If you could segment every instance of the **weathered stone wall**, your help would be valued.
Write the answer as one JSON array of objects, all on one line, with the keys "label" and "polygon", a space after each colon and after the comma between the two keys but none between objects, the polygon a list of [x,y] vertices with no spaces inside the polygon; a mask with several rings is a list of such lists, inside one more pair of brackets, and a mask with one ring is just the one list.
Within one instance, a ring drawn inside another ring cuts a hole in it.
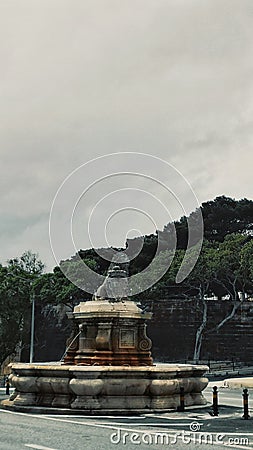
[{"label": "weathered stone wall", "polygon": [[[166,361],[189,359],[193,357],[195,337],[196,331],[201,322],[202,312],[201,304],[197,304],[197,300],[171,299],[155,301],[152,321],[149,326],[149,335],[153,341],[153,356],[157,359],[163,359]],[[214,331],[209,333],[204,337],[201,355],[202,359],[222,360],[234,358],[243,361],[253,361],[253,302],[246,301],[240,305],[235,316],[220,329],[219,332]],[[230,313],[232,306],[229,301],[219,300],[208,300],[208,331],[213,328],[226,316]]]}]

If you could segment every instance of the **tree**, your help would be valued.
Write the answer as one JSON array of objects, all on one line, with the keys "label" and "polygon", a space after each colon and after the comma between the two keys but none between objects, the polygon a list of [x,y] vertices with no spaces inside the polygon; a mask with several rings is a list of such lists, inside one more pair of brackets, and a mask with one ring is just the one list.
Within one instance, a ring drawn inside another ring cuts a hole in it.
[{"label": "tree", "polygon": [[31,308],[31,297],[35,291],[38,279],[41,275],[44,266],[36,254],[27,251],[19,258],[9,259],[7,267],[0,266],[0,362],[2,363],[8,355],[14,353],[18,345],[22,351],[29,347],[30,328]]},{"label": "tree", "polygon": [[7,277],[7,268],[0,265],[0,365],[5,360],[7,356],[15,352],[17,344],[20,340],[22,332],[23,324],[23,312],[20,308],[16,306],[16,300],[13,292],[10,287],[9,281]]},{"label": "tree", "polygon": [[[195,289],[198,293],[197,298],[197,307],[202,306],[202,320],[196,332],[196,335],[193,359],[198,361],[200,357],[202,344],[204,335],[207,336],[213,332],[219,332],[224,325],[232,319],[235,315],[242,302],[246,297],[246,291],[250,285],[249,272],[245,271],[245,252],[252,250],[252,240],[249,246],[249,237],[244,235],[236,234],[231,234],[226,237],[223,242],[219,245],[205,241],[199,258],[197,263],[185,284],[192,288],[191,296]],[[217,323],[211,325],[208,321],[208,303],[207,296],[213,293],[220,296],[228,296],[231,307],[230,312],[223,317],[217,320]]]},{"label": "tree", "polygon": [[245,280],[245,288],[247,292],[251,295],[253,294],[253,239],[252,239],[244,245],[242,250],[241,253],[241,263],[242,273],[244,274]]},{"label": "tree", "polygon": [[34,276],[39,275],[42,273],[45,266],[39,258],[38,254],[34,253],[33,253],[29,250],[20,255],[22,257],[18,257],[8,260],[8,268],[10,273],[12,271],[18,273],[21,275],[24,274],[24,276],[30,276],[30,277]]},{"label": "tree", "polygon": [[253,231],[253,201],[246,199],[237,200],[224,196],[220,196],[211,201],[203,203],[201,207],[204,222],[205,236],[208,240],[213,240],[222,242],[228,234],[236,233],[245,234],[251,234]]},{"label": "tree", "polygon": [[195,267],[188,277],[184,284],[188,287],[188,296],[190,292],[196,300],[196,308],[201,312],[201,322],[196,331],[195,342],[193,356],[193,360],[197,362],[199,360],[202,346],[203,336],[208,323],[208,309],[207,296],[210,295],[211,287],[213,264],[216,248],[207,241],[205,241]]}]

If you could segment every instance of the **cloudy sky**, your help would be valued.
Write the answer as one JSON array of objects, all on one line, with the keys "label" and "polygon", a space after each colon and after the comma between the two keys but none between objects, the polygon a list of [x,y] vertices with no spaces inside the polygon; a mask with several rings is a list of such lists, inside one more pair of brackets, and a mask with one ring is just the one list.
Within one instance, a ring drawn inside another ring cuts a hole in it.
[{"label": "cloudy sky", "polygon": [[[0,263],[5,263],[8,258],[21,255],[27,248],[38,253],[49,269],[54,265],[49,239],[48,226],[51,205],[58,188],[71,172],[93,158],[116,152],[142,152],[162,158],[175,167],[188,180],[200,203],[223,194],[237,198],[247,197],[252,199],[253,87],[253,0],[21,0],[0,0],[0,83],[1,145]],[[134,209],[128,214],[118,215],[108,241],[110,245],[120,245],[121,236],[116,235],[122,224],[141,233],[152,232],[151,222],[147,220],[153,212],[132,217],[138,206],[132,199]],[[103,243],[96,235],[102,236],[101,221],[113,214],[113,209],[104,202],[96,208],[98,215],[91,222],[94,244],[99,245]],[[101,185],[93,197],[83,198],[76,211],[87,218],[95,203],[99,202],[109,191]],[[145,183],[132,184],[136,190],[139,185],[140,202],[145,206],[150,204],[146,197],[154,191]],[[85,225],[82,233],[77,219],[77,247],[89,247]],[[132,186],[130,178],[122,184],[118,181],[109,186],[116,190],[123,186],[123,207],[127,208],[126,188]],[[165,219],[163,213],[159,214],[154,206],[153,213],[161,229]],[[61,236],[63,258],[72,254]],[[187,194],[182,191],[180,200],[186,210],[189,205]],[[121,172],[126,163],[115,158],[116,169]],[[85,190],[87,173],[82,173],[80,191]],[[145,162],[137,159],[135,170],[140,173]],[[96,165],[89,170],[90,182],[97,172]],[[59,227],[64,218],[62,209],[56,218]],[[170,204],[161,192],[158,196],[169,208]],[[153,167],[158,178],[162,169]]]}]

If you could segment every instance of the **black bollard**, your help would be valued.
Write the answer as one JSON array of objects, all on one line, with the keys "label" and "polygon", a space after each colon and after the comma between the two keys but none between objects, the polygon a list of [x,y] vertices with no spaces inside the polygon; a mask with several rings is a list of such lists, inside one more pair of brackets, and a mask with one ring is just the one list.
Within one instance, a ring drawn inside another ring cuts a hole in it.
[{"label": "black bollard", "polygon": [[184,387],[180,387],[180,406],[178,406],[177,411],[180,411],[181,412],[185,410],[185,406],[184,391]]},{"label": "black bollard", "polygon": [[218,416],[219,412],[218,411],[218,393],[217,386],[214,386],[213,389],[213,406],[212,404],[213,412],[213,416]]},{"label": "black bollard", "polygon": [[249,393],[248,395],[248,389],[245,388],[243,391],[243,404],[244,410],[243,419],[247,420],[251,417],[249,415],[248,402]]},{"label": "black bollard", "polygon": [[6,395],[10,395],[10,384],[8,379],[7,377],[6,383],[5,387],[6,385]]}]

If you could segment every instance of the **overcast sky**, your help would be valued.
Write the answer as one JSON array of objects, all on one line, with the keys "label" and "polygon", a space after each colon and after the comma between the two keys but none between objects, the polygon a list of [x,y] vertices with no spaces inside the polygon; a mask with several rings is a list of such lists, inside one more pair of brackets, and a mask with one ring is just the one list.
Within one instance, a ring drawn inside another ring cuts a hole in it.
[{"label": "overcast sky", "polygon": [[[1,151],[0,258],[1,264],[28,249],[38,253],[49,269],[54,265],[48,234],[49,213],[54,196],[61,183],[73,170],[95,157],[117,152],[143,152],[160,157],[176,167],[190,183],[200,203],[224,194],[238,199],[242,197],[253,198],[252,183],[253,151],[253,0],[248,0],[0,0],[0,105]],[[144,233],[153,231],[151,225],[136,216],[136,227],[132,217],[128,229],[134,228]],[[109,240],[111,245],[121,245],[116,229],[121,229],[120,218]],[[92,196],[78,208],[88,211],[92,206]],[[89,246],[85,230],[82,239],[78,238],[79,247]],[[159,228],[163,226],[164,216],[154,209]],[[72,256],[62,239],[62,257]],[[99,218],[91,223],[94,236]],[[121,221],[129,223],[125,211]],[[187,195],[181,201],[187,205]],[[100,207],[107,211],[108,204]],[[123,170],[119,162],[118,171]],[[104,196],[103,188],[99,197]]]}]

